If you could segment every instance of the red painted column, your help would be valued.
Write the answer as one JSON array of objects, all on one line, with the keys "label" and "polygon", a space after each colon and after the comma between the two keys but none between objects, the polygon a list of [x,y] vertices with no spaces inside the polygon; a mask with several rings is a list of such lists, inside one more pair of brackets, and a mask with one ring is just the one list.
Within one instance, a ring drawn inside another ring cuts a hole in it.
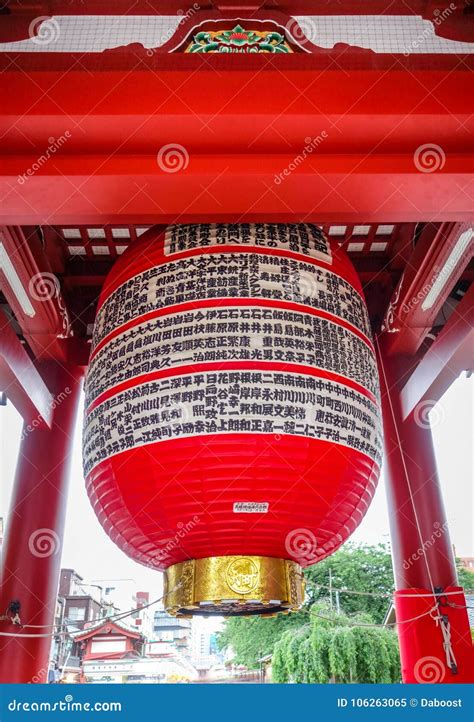
[{"label": "red painted column", "polygon": [[[400,391],[403,380],[411,370],[413,359],[388,355],[384,349],[385,340],[383,336],[377,340],[381,380],[385,454],[384,465],[390,524],[394,572],[397,591],[395,599],[403,682],[426,682],[465,683],[472,680],[474,666],[473,651],[464,592],[457,584],[456,568],[437,471],[431,431],[425,405],[421,404],[403,421],[400,400]],[[446,647],[451,650],[454,656],[447,656]]]},{"label": "red painted column", "polygon": [[[13,600],[18,600],[21,606],[19,615],[24,628],[17,627],[8,620],[0,620],[0,632],[19,635],[14,637],[0,636],[0,683],[46,682],[61,561],[61,550],[64,530],[70,460],[82,370],[77,367],[66,368],[54,363],[49,363],[41,369],[52,395],[53,416],[51,429],[24,425],[2,557],[2,585],[0,593],[0,608],[3,614]],[[44,635],[32,637],[26,636],[31,634]]]}]

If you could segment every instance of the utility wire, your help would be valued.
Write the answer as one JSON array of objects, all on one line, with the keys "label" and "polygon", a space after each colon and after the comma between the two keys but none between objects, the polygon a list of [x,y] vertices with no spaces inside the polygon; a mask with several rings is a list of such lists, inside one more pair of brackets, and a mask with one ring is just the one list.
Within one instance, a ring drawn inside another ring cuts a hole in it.
[{"label": "utility wire", "polygon": [[[433,597],[432,592],[425,593],[405,594],[400,594],[395,591],[386,593],[380,592],[367,592],[355,590],[343,589],[336,589],[327,585],[316,583],[314,587],[331,591],[336,592],[356,595],[389,598],[393,598],[396,593],[398,597],[420,598]],[[453,591],[449,592],[442,592],[439,596],[451,596],[461,594],[457,591]]]},{"label": "utility wire", "polygon": [[[139,607],[134,608],[126,612],[119,613],[115,615],[98,619],[95,623],[100,622],[106,623],[108,622],[119,621],[128,617],[137,612],[157,604],[163,600],[165,595],[162,595],[161,597],[153,601]],[[39,634],[28,634],[5,632],[0,632],[0,636],[15,637],[25,637],[32,638],[47,637],[54,632]],[[64,633],[60,630],[62,625],[17,625],[21,628],[47,628],[58,629],[58,633]],[[168,592],[168,594],[173,592],[181,586],[181,582]],[[86,630],[77,630],[80,631],[88,631]]]},{"label": "utility wire", "polygon": [[[395,596],[396,592],[368,592],[356,590],[344,589],[336,589],[327,585],[315,584],[316,589],[331,590],[343,594],[347,594],[391,599]],[[96,621],[119,621],[142,609],[153,606],[163,600],[164,596],[141,607],[124,612],[120,612],[112,616],[102,618]],[[52,629],[60,628],[63,625],[52,624],[54,625],[41,625],[21,624],[21,629]],[[405,594],[397,594],[398,598],[432,598],[432,592],[427,593]],[[448,603],[448,606],[464,609],[474,609],[474,607],[454,604],[456,603]],[[442,592],[440,596],[450,596],[459,595],[461,592],[453,591],[448,592]],[[5,614],[0,620],[6,621],[11,619]],[[178,584],[172,591],[176,590],[179,586]]]},{"label": "utility wire", "polygon": [[353,627],[378,628],[384,628],[413,622],[431,614],[438,609],[436,605],[429,610],[421,614],[411,618],[390,623],[382,624],[371,623],[353,622],[349,619],[346,621],[340,618],[334,618],[324,615],[318,613],[314,613],[315,616],[338,624]]}]

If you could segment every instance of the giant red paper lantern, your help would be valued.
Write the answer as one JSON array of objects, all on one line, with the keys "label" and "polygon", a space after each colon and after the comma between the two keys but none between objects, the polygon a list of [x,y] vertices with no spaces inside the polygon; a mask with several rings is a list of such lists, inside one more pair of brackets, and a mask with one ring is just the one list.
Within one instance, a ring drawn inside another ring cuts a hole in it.
[{"label": "giant red paper lantern", "polygon": [[166,607],[173,613],[266,613],[297,608],[303,600],[301,568],[320,560],[338,548],[359,524],[373,495],[380,468],[380,423],[378,379],[366,308],[359,279],[346,254],[336,245],[331,246],[317,226],[308,223],[170,226],[166,231],[152,228],[122,256],[109,274],[99,301],[86,392],[84,463],[88,494],[106,532],[130,557],[165,572]]}]

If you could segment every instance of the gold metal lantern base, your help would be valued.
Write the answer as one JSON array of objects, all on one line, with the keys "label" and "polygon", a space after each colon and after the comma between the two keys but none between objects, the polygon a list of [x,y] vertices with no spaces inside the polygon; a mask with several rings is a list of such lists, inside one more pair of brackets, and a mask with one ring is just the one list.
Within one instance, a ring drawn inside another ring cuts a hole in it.
[{"label": "gold metal lantern base", "polygon": [[258,556],[223,556],[189,560],[170,566],[165,572],[165,588],[164,605],[168,613],[175,616],[214,615],[232,616],[241,615],[259,615],[270,616],[279,612],[286,613],[300,609],[304,598],[304,584],[301,566],[290,560]]}]

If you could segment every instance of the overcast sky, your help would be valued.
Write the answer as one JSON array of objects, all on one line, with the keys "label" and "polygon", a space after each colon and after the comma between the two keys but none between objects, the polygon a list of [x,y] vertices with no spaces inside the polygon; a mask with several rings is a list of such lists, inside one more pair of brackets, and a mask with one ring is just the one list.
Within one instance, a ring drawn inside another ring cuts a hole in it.
[{"label": "overcast sky", "polygon": [[[473,420],[474,382],[463,374],[451,387],[432,413],[432,426],[440,476],[452,538],[458,556],[474,556],[472,527],[473,504],[473,445],[474,429]],[[71,487],[62,560],[62,566],[74,568],[87,581],[103,579],[134,579],[137,590],[149,591],[151,600],[161,596],[162,582],[160,573],[145,568],[126,557],[111,541],[102,529],[93,512],[86,494],[82,475],[81,458],[81,421],[77,425],[73,455]],[[9,403],[6,407],[0,407],[0,434],[2,489],[0,514],[6,519],[21,429],[21,419]],[[351,540],[373,544],[389,540],[388,520],[383,477],[371,506],[365,518]]]}]

